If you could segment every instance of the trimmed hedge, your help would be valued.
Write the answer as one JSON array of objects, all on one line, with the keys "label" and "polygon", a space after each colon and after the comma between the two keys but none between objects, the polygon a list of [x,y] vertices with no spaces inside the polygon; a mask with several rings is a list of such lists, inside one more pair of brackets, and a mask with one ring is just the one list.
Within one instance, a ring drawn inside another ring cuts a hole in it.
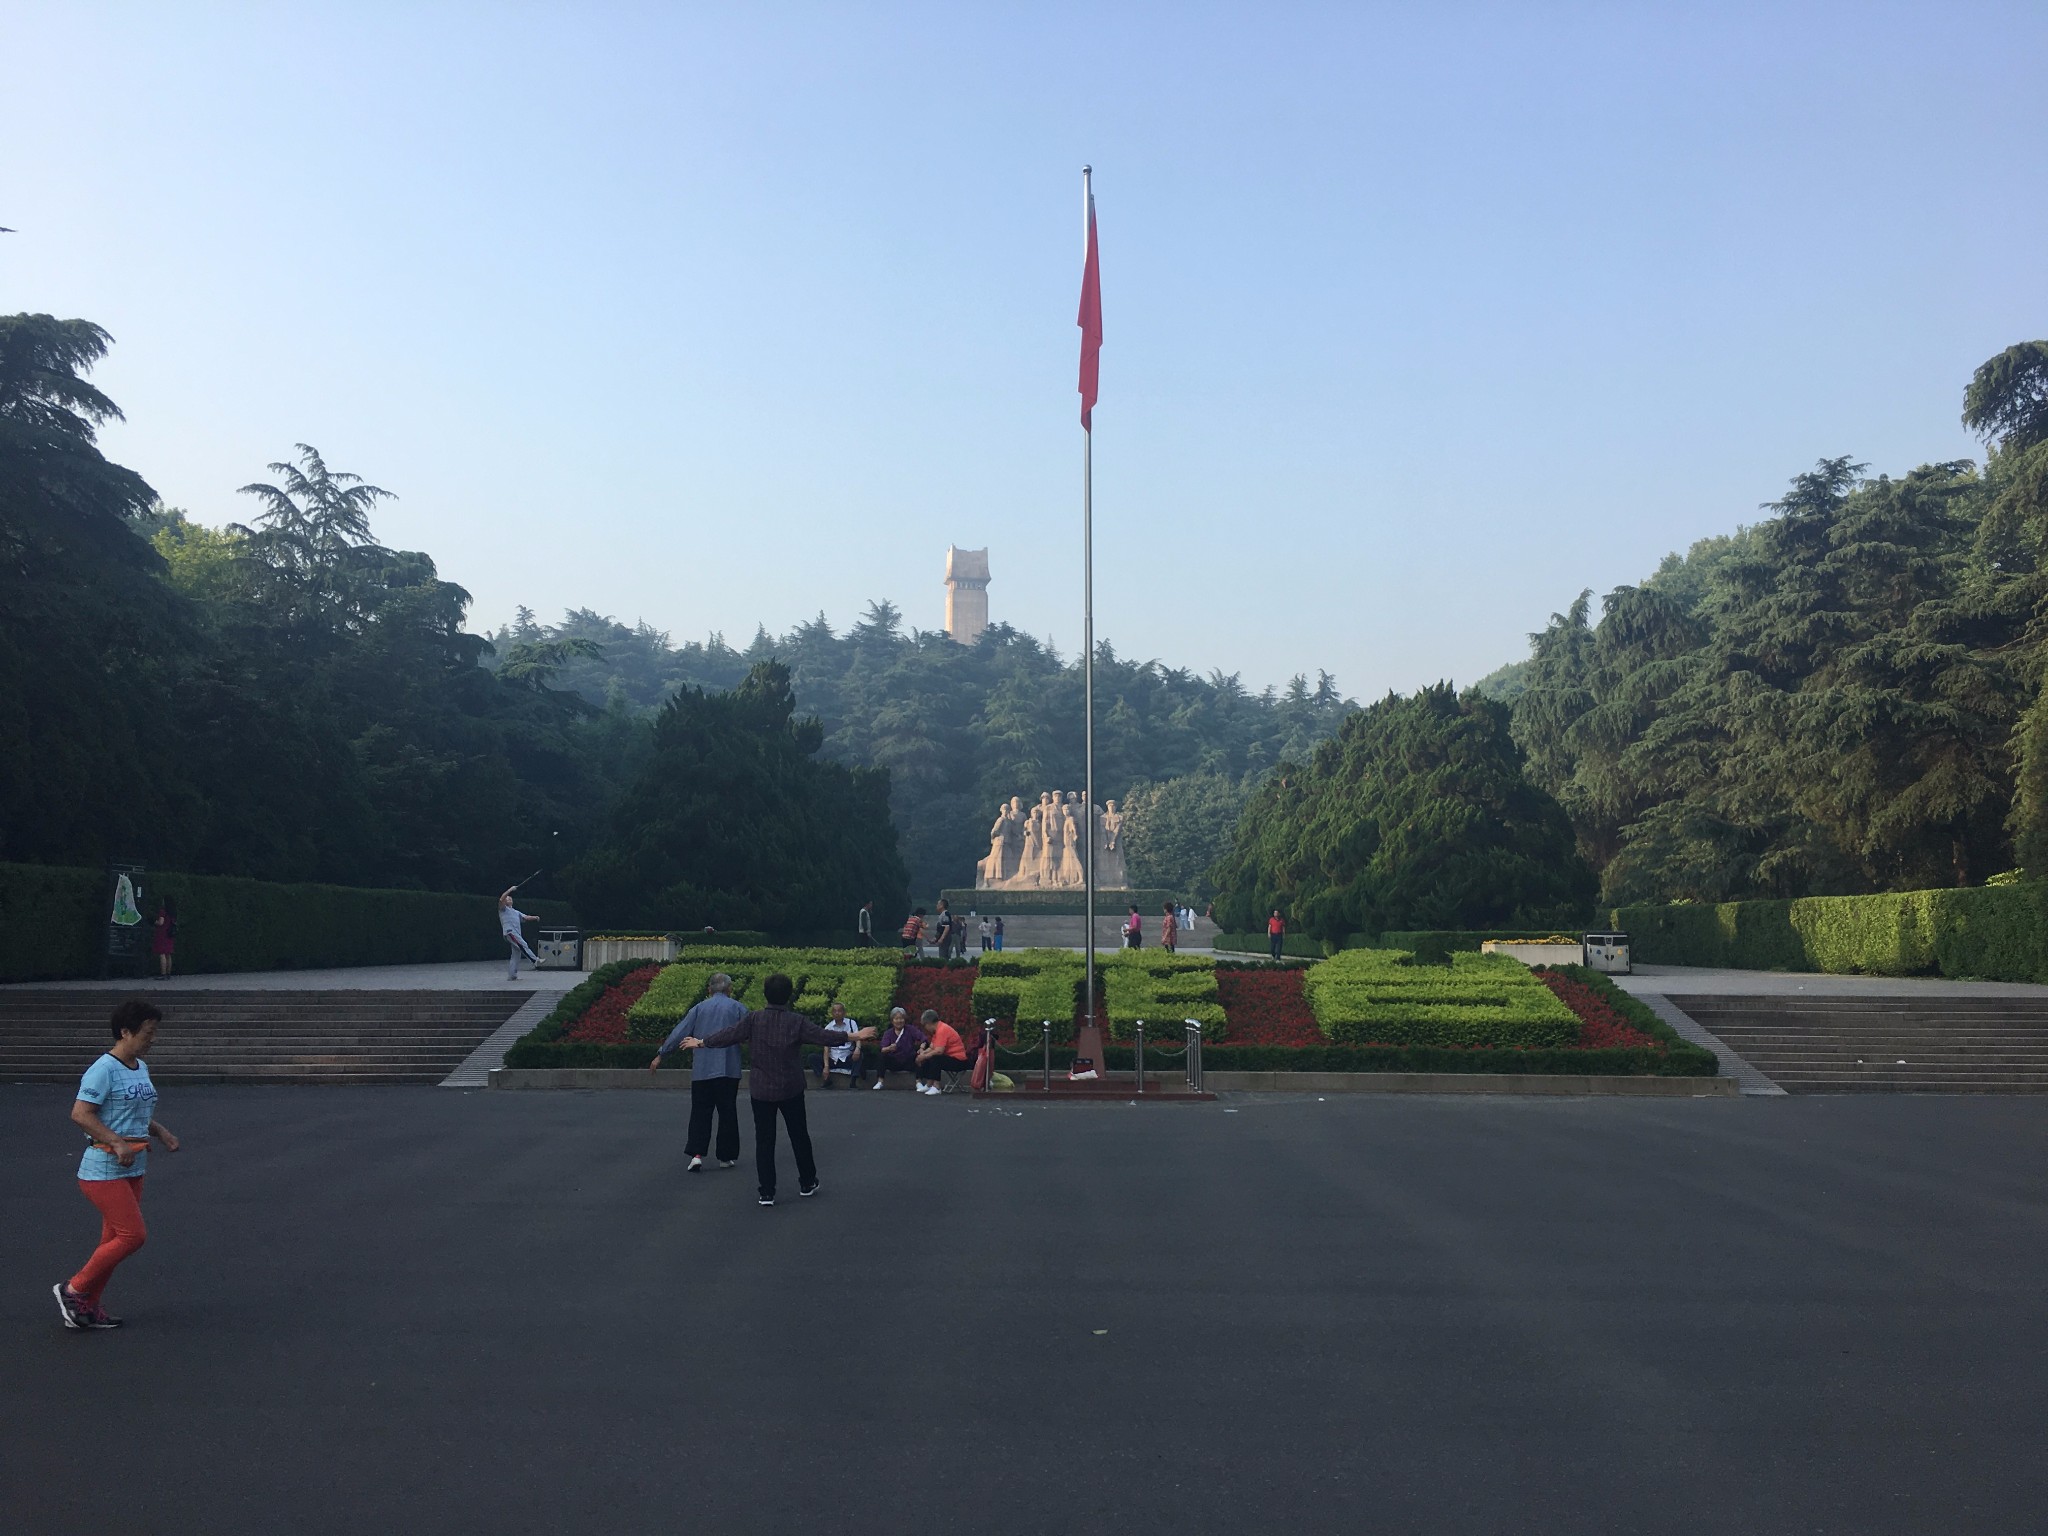
[{"label": "trimmed hedge", "polygon": [[1450,954],[1464,952],[1478,953],[1484,942],[1557,937],[1557,930],[1524,928],[1520,929],[1397,931],[1383,933],[1369,944],[1363,938],[1347,943],[1346,948],[1374,948],[1406,950],[1414,954],[1418,960],[1430,963],[1442,963]]},{"label": "trimmed hedge", "polygon": [[1614,927],[1630,935],[1633,959],[1642,963],[1896,975],[1928,974],[2013,981],[2048,982],[2048,884],[2035,882],[1991,887],[1702,905],[1635,906],[1614,910]]},{"label": "trimmed hedge", "polygon": [[[145,925],[154,918],[159,900],[169,896],[177,908],[176,970],[195,973],[427,963],[503,958],[506,949],[497,924],[495,897],[306,884],[279,884],[235,877],[150,872],[142,880]],[[0,863],[0,981],[90,978],[99,974],[106,933],[105,873],[94,869]],[[547,924],[568,926],[570,913],[564,903],[528,901]],[[153,958],[145,952],[136,971],[155,968]]]},{"label": "trimmed hedge", "polygon": [[1410,964],[1407,952],[1390,950],[1349,950],[1310,969],[1304,981],[1304,994],[1325,1036],[1334,1044],[1456,1048],[1564,1048],[1579,1037],[1581,1020],[1520,962],[1504,957],[1456,954],[1450,967]]},{"label": "trimmed hedge", "polygon": [[733,976],[733,996],[750,1007],[762,1006],[761,984],[777,971],[787,974],[797,987],[790,1006],[818,1023],[828,1019],[832,1002],[841,1002],[854,1022],[880,1024],[887,1018],[896,990],[900,963],[892,952],[873,948],[846,950],[782,950],[774,949],[709,950],[665,967],[628,1013],[630,1037],[656,1043],[705,995],[709,978],[720,970]]},{"label": "trimmed hedge", "polygon": [[[1270,956],[1270,939],[1266,933],[1217,933],[1211,946],[1214,951]],[[1301,934],[1289,933],[1282,937],[1282,956],[1320,960],[1331,952],[1324,940]]]}]

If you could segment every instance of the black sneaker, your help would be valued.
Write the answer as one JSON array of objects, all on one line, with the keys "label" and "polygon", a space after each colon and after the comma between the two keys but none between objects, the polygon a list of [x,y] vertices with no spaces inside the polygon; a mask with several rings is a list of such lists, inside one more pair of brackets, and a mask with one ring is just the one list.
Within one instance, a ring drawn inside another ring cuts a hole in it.
[{"label": "black sneaker", "polygon": [[737,1167],[737,1159],[731,1160],[720,1159],[717,1164],[718,1168],[722,1170]]},{"label": "black sneaker", "polygon": [[116,1329],[123,1326],[123,1320],[109,1314],[102,1308],[95,1306],[90,1309],[86,1319],[86,1326],[90,1329],[99,1330]]},{"label": "black sneaker", "polygon": [[776,1203],[776,1199],[774,1195],[770,1194],[763,1194],[758,1196],[758,1205],[765,1207],[773,1207]]},{"label": "black sneaker", "polygon": [[819,1181],[815,1181],[807,1186],[800,1185],[799,1190],[800,1197],[809,1197],[817,1193],[821,1185]]},{"label": "black sneaker", "polygon": [[61,1282],[52,1286],[66,1327],[75,1330],[84,1330],[90,1326],[91,1306],[85,1298],[72,1291],[67,1284]]}]

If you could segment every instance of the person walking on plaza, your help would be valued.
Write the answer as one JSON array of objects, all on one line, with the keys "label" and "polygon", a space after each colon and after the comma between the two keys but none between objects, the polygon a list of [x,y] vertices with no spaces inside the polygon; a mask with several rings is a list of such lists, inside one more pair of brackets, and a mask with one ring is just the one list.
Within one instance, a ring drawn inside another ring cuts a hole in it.
[{"label": "person walking on plaza", "polygon": [[513,896],[519,886],[515,885],[503,891],[498,902],[501,931],[508,942],[508,979],[517,979],[521,954],[537,966],[540,962],[538,955],[529,947],[523,935],[522,922],[539,920],[534,916],[519,911],[513,903]]},{"label": "person walking on plaza", "polygon": [[144,1059],[154,1039],[162,1014],[146,1000],[128,999],[114,1007],[110,1022],[113,1045],[84,1072],[69,1116],[91,1140],[78,1171],[80,1190],[102,1216],[100,1242],[83,1268],[53,1289],[67,1329],[111,1329],[122,1325],[102,1307],[103,1293],[115,1269],[145,1244],[147,1236],[140,1200],[147,1169],[147,1141],[154,1136],[165,1152],[177,1152],[180,1140],[154,1117],[159,1099]]},{"label": "person walking on plaza", "polygon": [[1267,927],[1271,957],[1275,961],[1282,959],[1283,945],[1286,926],[1279,909],[1273,909]]},{"label": "person walking on plaza", "polygon": [[172,973],[177,927],[175,902],[167,896],[162,900],[153,926],[152,951],[157,960],[159,977],[167,979]]},{"label": "person walking on plaza", "polygon": [[[738,1046],[696,1049],[692,1056],[691,1111],[685,1145],[686,1171],[701,1171],[706,1154],[712,1150],[713,1119],[717,1122],[716,1155],[720,1169],[736,1166],[741,1141],[736,1102],[743,1067]],[[731,976],[717,972],[707,980],[707,996],[693,1005],[664,1040],[648,1068],[652,1071],[688,1037],[712,1034],[746,1015],[746,1006],[731,996]]]},{"label": "person walking on plaza", "polygon": [[1163,907],[1160,941],[1162,949],[1168,953],[1175,953],[1179,929],[1179,919],[1174,904],[1169,901]]},{"label": "person walking on plaza", "polygon": [[1142,945],[1142,918],[1138,907],[1134,902],[1130,907],[1128,916],[1123,927],[1123,936],[1126,949],[1139,949]]},{"label": "person walking on plaza", "polygon": [[984,916],[980,919],[979,926],[980,950],[984,953],[993,952],[993,930],[991,918]]},{"label": "person walking on plaza", "polygon": [[901,929],[900,939],[907,958],[921,958],[925,924],[924,908],[920,907],[914,910]]},{"label": "person walking on plaza", "polygon": [[873,910],[874,904],[872,900],[863,903],[857,917],[857,943],[859,947],[872,947],[874,943],[873,926]]},{"label": "person walking on plaza", "polygon": [[766,1005],[723,1027],[707,1038],[687,1036],[679,1043],[685,1048],[736,1046],[743,1041],[750,1043],[750,1097],[754,1122],[759,1205],[772,1207],[776,1202],[776,1121],[779,1114],[787,1131],[798,1172],[800,1197],[816,1194],[819,1183],[807,1122],[801,1049],[804,1044],[831,1046],[874,1039],[877,1031],[871,1026],[846,1033],[824,1029],[788,1007],[794,988],[789,976],[776,972],[761,984]]},{"label": "person walking on plaza", "polygon": [[939,901],[934,916],[935,929],[934,934],[938,950],[938,957],[942,960],[950,958],[957,935],[957,926],[947,899],[942,897]]}]

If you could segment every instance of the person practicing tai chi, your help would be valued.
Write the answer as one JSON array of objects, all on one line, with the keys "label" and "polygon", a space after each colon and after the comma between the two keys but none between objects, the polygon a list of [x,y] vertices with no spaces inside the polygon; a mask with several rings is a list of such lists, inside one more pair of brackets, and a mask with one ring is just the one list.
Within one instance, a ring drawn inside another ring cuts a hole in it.
[{"label": "person practicing tai chi", "polygon": [[[737,1045],[718,1048],[699,1047],[692,1054],[691,1112],[686,1140],[687,1172],[701,1171],[706,1153],[712,1150],[713,1117],[717,1120],[717,1158],[719,1168],[735,1167],[741,1145],[736,1106],[737,1091],[743,1068]],[[746,1016],[746,1005],[731,996],[731,976],[716,972],[707,981],[707,996],[694,1005],[663,1041],[648,1068],[653,1071],[689,1037],[709,1035]]]},{"label": "person practicing tai chi", "polygon": [[508,979],[517,979],[521,954],[537,966],[540,962],[539,957],[528,945],[523,935],[522,922],[539,920],[533,915],[520,912],[512,902],[518,886],[514,885],[504,890],[498,901],[501,930],[508,943]]},{"label": "person practicing tai chi", "polygon": [[109,1329],[121,1326],[121,1319],[109,1315],[100,1303],[113,1270],[145,1244],[147,1233],[139,1201],[147,1169],[147,1140],[153,1136],[166,1152],[177,1152],[180,1141],[154,1117],[159,1100],[144,1058],[153,1041],[162,1014],[152,1005],[137,998],[118,1003],[111,1016],[112,1047],[89,1067],[81,1079],[70,1117],[91,1139],[77,1175],[82,1192],[101,1214],[101,1236],[97,1247],[81,1271],[52,1287],[67,1329]]},{"label": "person practicing tai chi", "polygon": [[807,1126],[801,1047],[806,1044],[829,1047],[873,1039],[877,1032],[872,1026],[849,1031],[829,1031],[788,1007],[794,988],[789,976],[777,972],[764,980],[762,990],[766,1005],[727,1025],[707,1037],[686,1036],[679,1043],[685,1049],[715,1048],[750,1043],[750,1098],[754,1121],[759,1204],[772,1207],[776,1202],[776,1120],[779,1113],[786,1126],[799,1177],[798,1195],[808,1197],[818,1192],[819,1181]]}]

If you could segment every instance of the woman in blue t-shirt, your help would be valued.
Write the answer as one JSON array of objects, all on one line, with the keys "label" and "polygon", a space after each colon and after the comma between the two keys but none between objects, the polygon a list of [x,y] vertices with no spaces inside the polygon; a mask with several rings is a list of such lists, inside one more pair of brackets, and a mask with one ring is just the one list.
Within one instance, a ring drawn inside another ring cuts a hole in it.
[{"label": "woman in blue t-shirt", "polygon": [[154,1117],[158,1099],[144,1059],[162,1016],[156,1006],[137,998],[117,1004],[110,1019],[114,1045],[83,1074],[70,1118],[91,1138],[78,1174],[81,1190],[102,1215],[101,1242],[83,1268],[68,1281],[52,1286],[68,1329],[101,1329],[121,1326],[121,1320],[108,1315],[99,1302],[114,1269],[145,1243],[147,1234],[140,1207],[149,1138],[153,1136],[168,1153],[178,1151],[179,1140]]}]

